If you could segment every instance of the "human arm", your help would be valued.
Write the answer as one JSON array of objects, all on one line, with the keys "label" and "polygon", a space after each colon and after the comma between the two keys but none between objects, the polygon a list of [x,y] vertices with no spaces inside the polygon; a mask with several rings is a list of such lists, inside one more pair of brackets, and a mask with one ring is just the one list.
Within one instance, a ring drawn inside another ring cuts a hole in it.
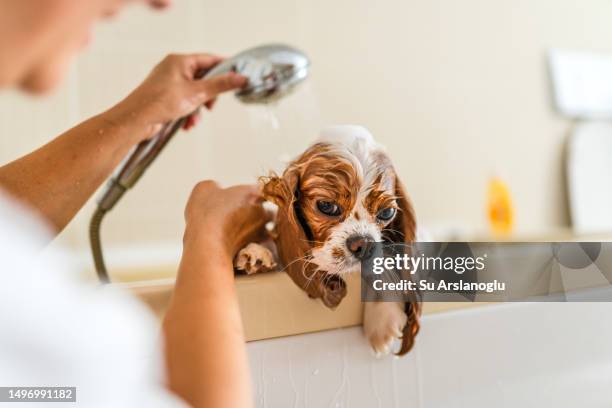
[{"label": "human arm", "polygon": [[[167,122],[192,113],[205,103],[209,108],[219,94],[246,85],[246,78],[235,74],[228,74],[207,80],[193,80],[197,72],[209,69],[220,61],[219,57],[202,54],[188,55],[172,55],[163,60],[139,87],[115,107],[80,124],[35,151],[0,168],[0,186],[17,198],[39,212],[57,232],[61,231],[126,155],[134,145],[153,136]],[[187,128],[194,125],[196,116],[192,116],[187,123]]]},{"label": "human arm", "polygon": [[261,205],[261,199],[254,187],[242,186],[222,189],[212,182],[202,182],[194,189],[186,211],[186,227],[183,253],[173,297],[164,320],[164,330],[166,342],[166,359],[171,390],[196,407],[249,407],[253,405],[250,378],[241,318],[234,286],[232,259],[235,253],[248,242],[256,241],[262,236],[267,216]]}]

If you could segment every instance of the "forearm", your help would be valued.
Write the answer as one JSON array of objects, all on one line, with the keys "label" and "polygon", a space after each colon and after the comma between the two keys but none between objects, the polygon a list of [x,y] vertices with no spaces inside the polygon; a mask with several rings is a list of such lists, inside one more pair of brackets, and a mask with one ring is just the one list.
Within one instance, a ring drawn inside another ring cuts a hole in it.
[{"label": "forearm", "polygon": [[170,387],[177,394],[196,407],[252,407],[252,393],[241,318],[235,290],[231,258],[219,243],[210,245],[208,238],[187,238],[178,276],[174,296],[164,322],[164,329],[166,340],[166,355]]},{"label": "forearm", "polygon": [[128,121],[125,115],[114,109],[92,118],[71,129],[35,151],[0,168],[0,186],[6,190],[19,200],[31,206],[46,218],[58,233],[63,229],[134,145],[151,134],[153,130],[136,120]]},{"label": "forearm", "polygon": [[0,186],[22,201],[40,212],[58,232],[62,230],[133,146],[151,136],[166,123],[181,117],[189,116],[186,127],[192,126],[195,122],[195,116],[191,115],[202,105],[213,100],[221,93],[243,87],[248,79],[233,72],[207,79],[195,80],[196,74],[214,67],[222,58],[204,54],[187,55],[170,55],[157,66],[143,83],[114,108],[79,125],[32,153],[0,168]]}]

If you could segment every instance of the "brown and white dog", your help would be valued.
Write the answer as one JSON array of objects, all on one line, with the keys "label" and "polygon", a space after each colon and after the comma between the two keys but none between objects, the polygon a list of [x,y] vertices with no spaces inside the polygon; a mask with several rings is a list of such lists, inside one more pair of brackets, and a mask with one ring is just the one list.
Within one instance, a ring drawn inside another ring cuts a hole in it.
[{"label": "brown and white dog", "polygon": [[[292,279],[313,298],[320,298],[327,307],[335,308],[347,293],[342,275],[360,271],[360,262],[371,243],[383,241],[397,243],[414,242],[416,224],[413,210],[388,156],[367,130],[358,126],[336,126],[325,129],[318,140],[286,168],[282,176],[274,175],[264,179],[263,191],[265,199],[279,206],[272,235],[276,248],[253,243],[244,248],[235,259],[236,269],[254,273],[275,268],[278,259]],[[420,304],[416,301],[405,304],[396,302],[366,302],[364,312],[364,332],[376,354],[389,354],[394,339],[402,338],[402,345],[397,354],[405,354],[411,349],[419,327]]]}]

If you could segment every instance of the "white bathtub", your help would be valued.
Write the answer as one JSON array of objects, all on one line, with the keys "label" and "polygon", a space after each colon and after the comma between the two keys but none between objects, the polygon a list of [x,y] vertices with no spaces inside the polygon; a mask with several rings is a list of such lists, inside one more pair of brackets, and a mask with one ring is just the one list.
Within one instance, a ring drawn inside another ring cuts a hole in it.
[{"label": "white bathtub", "polygon": [[521,303],[483,306],[478,308],[425,316],[415,349],[405,358],[388,357],[378,360],[371,355],[358,327],[249,343],[248,349],[258,407],[469,407],[612,407],[612,303]]}]

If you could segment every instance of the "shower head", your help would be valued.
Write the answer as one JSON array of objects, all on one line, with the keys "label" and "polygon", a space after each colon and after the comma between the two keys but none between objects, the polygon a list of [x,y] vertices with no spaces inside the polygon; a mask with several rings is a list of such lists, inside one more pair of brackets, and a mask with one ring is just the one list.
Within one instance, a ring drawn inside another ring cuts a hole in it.
[{"label": "shower head", "polygon": [[269,44],[246,50],[224,61],[205,74],[204,78],[216,76],[232,71],[248,77],[248,83],[246,87],[236,92],[235,96],[244,103],[268,103],[276,101],[291,92],[295,87],[307,77],[310,64],[309,60],[305,54],[290,46],[279,44]]}]

